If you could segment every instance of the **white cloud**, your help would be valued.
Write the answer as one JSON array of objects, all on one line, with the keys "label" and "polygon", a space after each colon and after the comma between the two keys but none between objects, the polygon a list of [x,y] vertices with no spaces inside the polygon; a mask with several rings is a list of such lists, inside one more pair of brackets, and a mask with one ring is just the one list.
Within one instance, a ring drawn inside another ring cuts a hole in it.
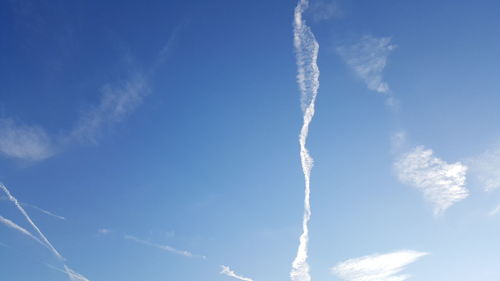
[{"label": "white cloud", "polygon": [[319,22],[328,20],[338,18],[342,16],[342,12],[337,1],[329,0],[323,0],[319,1],[314,1],[312,5],[311,6],[311,10],[312,16],[315,22]]},{"label": "white cloud", "polygon": [[119,85],[113,85],[109,84],[102,87],[102,94],[100,103],[88,110],[82,113],[76,126],[69,136],[79,141],[86,141],[96,143],[102,131],[103,130],[121,121],[141,104],[144,98],[149,92],[148,84],[145,77],[141,75],[137,75]]},{"label": "white cloud", "polygon": [[70,268],[68,266],[64,265],[65,272],[68,276],[71,281],[91,281],[88,279],[84,276],[76,272]]},{"label": "white cloud", "polygon": [[206,259],[206,256],[196,255],[188,251],[183,250],[179,250],[170,246],[166,245],[162,245],[143,240],[130,235],[125,235],[124,238],[141,244],[156,248],[172,253],[186,257],[194,257],[199,258]]},{"label": "white cloud", "polygon": [[310,155],[306,145],[309,127],[315,112],[315,102],[319,87],[319,77],[320,73],[318,68],[317,61],[319,50],[319,45],[313,33],[302,17],[309,4],[308,0],[300,0],[297,5],[294,12],[294,44],[296,55],[297,71],[298,69],[297,80],[301,95],[301,104],[303,112],[303,124],[300,133],[299,139],[301,163],[304,176],[305,184],[304,212],[302,226],[302,233],[299,239],[299,244],[296,256],[292,263],[292,269],[290,273],[291,279],[295,281],[310,281],[309,265],[307,261],[308,254],[309,232],[308,224],[311,216],[310,199],[310,177],[313,164],[313,159]]},{"label": "white cloud", "polygon": [[408,250],[399,251],[385,254],[376,254],[347,260],[338,264],[332,268],[332,272],[344,280],[349,281],[403,281],[409,279],[411,275],[398,275],[408,265],[414,262],[420,258],[429,254],[425,253]]},{"label": "white cloud", "polygon": [[2,189],[7,196],[9,200],[13,203],[25,218],[34,230],[35,230],[43,244],[48,247],[51,252],[60,260],[64,260],[64,258],[56,249],[45,236],[38,227],[32,220],[20,203],[9,191],[6,186],[1,183],[0,184],[0,189]]},{"label": "white cloud", "polygon": [[54,152],[52,148],[51,140],[44,130],[38,127],[18,124],[10,119],[0,119],[0,153],[8,157],[32,161],[36,161],[45,159],[53,155]]},{"label": "white cloud", "polygon": [[495,150],[491,150],[487,151],[480,155],[471,159],[467,160],[467,162],[470,168],[470,173],[477,179],[484,189],[486,191],[492,191],[500,188],[500,149]]},{"label": "white cloud", "polygon": [[47,246],[42,242],[36,237],[27,230],[24,228],[18,225],[12,221],[8,219],[7,219],[0,215],[0,223],[2,223],[8,227],[9,227],[31,238],[37,242],[44,246]]},{"label": "white cloud", "polygon": [[450,164],[434,156],[432,150],[426,149],[422,146],[418,146],[401,157],[395,164],[399,179],[403,183],[411,185],[421,190],[424,194],[425,198],[433,204],[435,214],[439,214],[452,205],[464,199],[468,196],[468,191],[465,186],[467,166],[459,162]]},{"label": "white cloud", "polygon": [[389,86],[383,79],[383,71],[387,63],[388,56],[395,47],[396,46],[391,44],[391,38],[387,37],[378,38],[371,36],[363,36],[359,42],[350,46],[342,46],[337,48],[337,51],[345,61],[366,84],[369,89],[380,93],[389,94],[390,90]]},{"label": "white cloud", "polygon": [[[61,220],[66,220],[66,218],[64,217],[53,213],[37,206],[31,204],[20,202],[19,203],[24,207],[26,207],[34,209],[47,215]],[[8,200],[8,197],[4,196],[0,196],[0,201],[3,200]]]},{"label": "white cloud", "polygon": [[98,233],[102,235],[106,235],[112,232],[110,231],[112,230],[105,228],[100,228],[99,230],[98,228]]},{"label": "white cloud", "polygon": [[229,266],[221,265],[222,270],[221,270],[220,274],[226,275],[230,277],[231,277],[244,281],[253,281],[253,279],[236,274],[234,271],[229,268]]}]

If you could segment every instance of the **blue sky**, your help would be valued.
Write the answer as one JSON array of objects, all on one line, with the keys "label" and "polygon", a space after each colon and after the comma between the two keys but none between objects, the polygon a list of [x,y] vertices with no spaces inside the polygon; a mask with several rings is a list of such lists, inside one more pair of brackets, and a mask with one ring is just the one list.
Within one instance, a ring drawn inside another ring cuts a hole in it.
[{"label": "blue sky", "polygon": [[[500,280],[498,247],[500,224],[500,125],[498,116],[500,57],[500,3],[492,0],[466,1],[325,0],[275,1],[104,1],[45,1],[13,0],[0,3],[0,238],[0,280],[28,281],[237,280],[250,281],[291,280],[403,281],[408,280],[443,281]],[[310,201],[304,197],[310,172]],[[307,160],[308,154],[315,160],[312,166]],[[308,203],[312,214],[307,220]]]}]

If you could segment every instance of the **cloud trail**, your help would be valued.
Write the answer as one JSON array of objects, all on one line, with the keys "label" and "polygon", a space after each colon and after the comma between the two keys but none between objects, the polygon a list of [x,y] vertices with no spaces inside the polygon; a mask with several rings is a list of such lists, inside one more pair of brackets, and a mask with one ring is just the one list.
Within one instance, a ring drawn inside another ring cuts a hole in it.
[{"label": "cloud trail", "polygon": [[310,155],[306,146],[306,142],[310,123],[314,115],[315,109],[315,102],[319,86],[319,69],[317,64],[317,60],[319,49],[319,45],[314,36],[310,28],[306,24],[302,17],[309,4],[308,0],[299,0],[294,12],[294,45],[296,53],[296,59],[298,71],[297,80],[301,95],[301,105],[303,112],[303,124],[300,133],[299,139],[301,163],[305,181],[304,213],[302,226],[303,232],[301,235],[296,257],[293,261],[290,276],[293,281],[310,281],[309,266],[307,262],[309,234],[308,224],[311,216],[310,199],[310,177],[313,164],[313,159]]},{"label": "cloud trail", "polygon": [[188,251],[183,250],[179,250],[167,245],[162,245],[143,240],[130,235],[125,235],[124,238],[125,239],[129,240],[145,245],[156,248],[172,253],[186,257],[195,258],[199,258],[206,259],[206,257],[204,256],[194,254]]},{"label": "cloud trail", "polygon": [[68,276],[71,281],[91,281],[88,279],[84,276],[76,272],[70,268],[66,265],[64,265],[64,271]]},{"label": "cloud trail", "polygon": [[[26,207],[34,209],[39,211],[49,216],[62,220],[66,220],[66,218],[62,216],[55,214],[49,211],[34,205],[22,202],[19,203],[24,207]],[[4,196],[0,196],[0,200],[9,200],[8,197]]]},{"label": "cloud trail", "polygon": [[47,246],[58,259],[63,260],[65,259],[61,256],[61,255],[52,245],[49,241],[32,220],[24,209],[19,202],[14,196],[12,196],[6,186],[1,183],[0,184],[0,189],[2,189],[7,196],[10,201],[14,203],[14,204],[17,208],[23,215],[32,227],[35,229],[43,243]]},{"label": "cloud trail", "polygon": [[44,246],[46,246],[41,240],[34,236],[34,235],[24,228],[18,225],[12,221],[0,215],[0,223],[2,223],[8,227],[9,227],[20,232],[25,235],[26,235],[34,240]]},{"label": "cloud trail", "polygon": [[405,269],[406,266],[416,261],[422,257],[428,255],[428,253],[419,252],[408,250],[399,251],[385,254],[376,254],[347,260],[338,264],[332,268],[332,272],[344,280],[349,281],[403,281],[409,279],[411,275],[396,275]]},{"label": "cloud trail", "polygon": [[222,270],[221,270],[220,274],[221,274],[238,279],[244,281],[253,281],[253,279],[236,274],[233,270],[231,270],[229,266],[221,265]]},{"label": "cloud trail", "polygon": [[441,213],[454,204],[468,197],[469,193],[465,186],[467,166],[459,162],[450,164],[433,155],[433,151],[422,146],[417,146],[409,152],[403,155],[395,164],[399,179],[403,183],[411,185],[421,190],[424,194],[425,198],[434,205],[434,212],[436,215]]}]

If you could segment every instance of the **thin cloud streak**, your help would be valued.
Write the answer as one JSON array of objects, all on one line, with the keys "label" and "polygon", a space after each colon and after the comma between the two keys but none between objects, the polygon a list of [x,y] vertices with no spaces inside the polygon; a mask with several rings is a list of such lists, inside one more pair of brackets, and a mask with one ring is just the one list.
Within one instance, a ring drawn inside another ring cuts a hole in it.
[{"label": "thin cloud streak", "polygon": [[465,187],[467,167],[460,162],[450,164],[433,155],[433,151],[422,146],[417,146],[409,152],[405,154],[394,164],[400,181],[404,183],[415,187],[419,189],[423,192],[426,199],[434,205],[434,213],[438,215],[454,204],[468,197],[469,193],[467,188]]},{"label": "thin cloud streak", "polygon": [[66,265],[64,265],[64,268],[65,272],[68,276],[71,281],[91,281],[88,279],[84,276],[76,272],[70,268]]},{"label": "thin cloud streak", "polygon": [[29,223],[36,231],[43,242],[52,252],[58,259],[63,260],[65,259],[60,255],[60,254],[53,246],[32,220],[24,209],[19,202],[9,191],[6,186],[1,183],[0,184],[0,189],[2,189],[7,196],[10,201],[14,203],[14,204],[17,208],[23,215]]},{"label": "thin cloud streak", "polygon": [[313,159],[310,155],[307,148],[306,143],[309,127],[315,112],[315,102],[319,86],[319,69],[317,64],[317,60],[319,49],[319,45],[314,36],[310,28],[306,24],[302,17],[309,4],[308,0],[300,0],[297,5],[294,12],[294,45],[296,53],[296,61],[298,70],[297,79],[301,95],[301,105],[303,112],[303,124],[300,133],[299,139],[301,163],[304,176],[305,184],[304,213],[302,226],[303,230],[299,240],[299,245],[296,256],[292,263],[292,269],[289,275],[293,281],[310,281],[309,266],[307,261],[308,253],[309,232],[308,225],[311,216],[310,197],[310,177],[313,164]]},{"label": "thin cloud streak", "polygon": [[[34,205],[22,202],[19,203],[24,207],[26,207],[34,209],[43,213],[49,216],[62,220],[66,220],[66,218],[62,216],[55,214],[49,211]],[[0,196],[0,201],[3,200],[8,200],[8,197],[4,196]]]},{"label": "thin cloud streak", "polygon": [[34,235],[24,228],[18,225],[12,221],[0,215],[0,223],[2,223],[8,227],[9,227],[27,236],[44,246],[46,246],[41,240],[34,236]]},{"label": "thin cloud streak", "polygon": [[412,251],[410,250],[404,250],[385,254],[376,254],[347,260],[338,264],[332,268],[332,272],[342,279],[348,281],[403,281],[408,279],[412,276],[406,274],[404,275],[396,275],[404,270],[406,266],[416,261],[422,257],[428,255],[428,253]]},{"label": "thin cloud streak", "polygon": [[156,248],[172,253],[186,257],[193,258],[199,258],[206,259],[206,256],[196,255],[188,251],[183,250],[179,250],[167,245],[162,245],[143,240],[130,235],[126,235],[125,234],[124,239],[130,240],[144,245]]},{"label": "thin cloud streak", "polygon": [[0,119],[0,153],[10,158],[15,158],[30,161],[39,161],[47,158],[53,155],[54,153],[51,140],[45,131],[41,128],[34,126],[30,126],[18,124],[10,119]]},{"label": "thin cloud streak", "polygon": [[222,270],[221,270],[220,274],[221,274],[237,279],[244,281],[253,281],[253,279],[236,274],[233,270],[231,270],[229,266],[221,265]]}]

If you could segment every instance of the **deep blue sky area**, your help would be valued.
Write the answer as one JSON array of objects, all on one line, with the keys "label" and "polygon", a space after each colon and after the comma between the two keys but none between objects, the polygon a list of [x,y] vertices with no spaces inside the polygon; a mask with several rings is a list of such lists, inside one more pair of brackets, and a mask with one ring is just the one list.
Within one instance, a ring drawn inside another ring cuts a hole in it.
[{"label": "deep blue sky area", "polygon": [[[302,230],[304,203],[304,179],[299,151],[299,135],[305,113],[301,109],[301,94],[296,80],[301,61],[315,54],[294,48],[294,34],[304,36],[308,30],[294,31],[295,1],[186,0],[152,1],[56,1],[12,0],[0,2],[0,181],[20,203],[19,209],[0,188],[0,281],[164,281],[221,280],[265,281],[288,280]],[[307,46],[318,43],[319,90],[306,144],[314,161],[311,179],[312,216],[309,225],[308,261],[311,280],[384,281],[499,280],[500,180],[500,52],[500,3],[496,1],[298,0],[309,5],[300,15],[314,37],[301,42]],[[47,242],[65,258],[59,260]],[[20,210],[25,210],[35,225],[30,223]],[[221,265],[231,268],[221,274]]]}]

